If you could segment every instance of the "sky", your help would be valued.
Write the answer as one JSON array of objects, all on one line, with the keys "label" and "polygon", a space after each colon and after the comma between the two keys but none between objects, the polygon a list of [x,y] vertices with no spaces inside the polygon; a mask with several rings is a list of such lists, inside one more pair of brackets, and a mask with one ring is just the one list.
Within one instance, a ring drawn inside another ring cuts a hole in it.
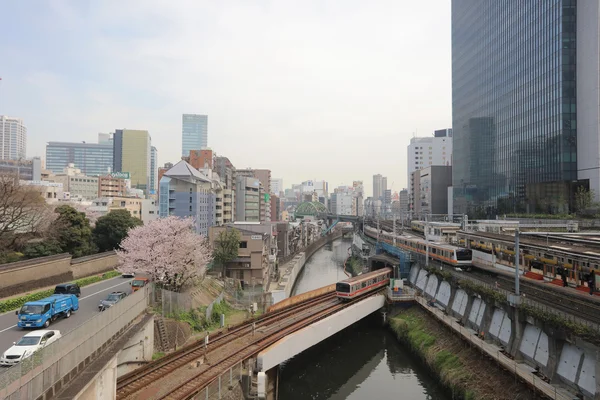
[{"label": "sky", "polygon": [[284,178],[284,188],[308,179],[329,181],[330,190],[340,185],[351,185],[353,180],[363,180],[367,196],[372,194],[372,174],[388,176],[388,189],[399,191],[407,185],[407,147],[412,136],[431,136],[434,130],[451,127],[451,77],[450,0],[393,1],[335,0],[266,1],[130,0],[46,0],[33,3],[0,0],[3,18],[0,28],[0,46],[3,55],[0,67],[0,114],[22,118],[28,129],[27,157],[44,156],[46,141],[97,141],[97,134],[123,128],[148,130],[159,153],[159,164],[179,161],[181,150],[181,117],[182,113],[208,114],[208,144],[217,154],[227,156],[237,168],[271,168],[273,178]]}]

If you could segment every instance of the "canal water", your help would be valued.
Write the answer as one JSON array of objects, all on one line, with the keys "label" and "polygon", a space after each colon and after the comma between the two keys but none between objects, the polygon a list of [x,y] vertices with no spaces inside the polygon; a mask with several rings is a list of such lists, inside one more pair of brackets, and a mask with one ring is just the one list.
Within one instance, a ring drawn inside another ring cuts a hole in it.
[{"label": "canal water", "polygon": [[[369,399],[446,400],[450,399],[421,363],[400,344],[387,328],[381,328],[381,315],[374,314],[286,362],[280,366],[279,389],[279,400],[340,400],[345,399],[358,400]],[[297,281],[293,294],[300,294],[344,279],[343,264],[352,241],[339,239],[317,251],[307,262]]]}]

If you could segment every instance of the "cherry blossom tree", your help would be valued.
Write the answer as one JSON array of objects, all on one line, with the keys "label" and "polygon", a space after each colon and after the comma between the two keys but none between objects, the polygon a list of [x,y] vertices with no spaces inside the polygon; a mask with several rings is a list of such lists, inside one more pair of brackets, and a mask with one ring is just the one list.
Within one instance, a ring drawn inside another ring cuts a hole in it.
[{"label": "cherry blossom tree", "polygon": [[172,216],[151,221],[147,225],[135,227],[129,231],[128,235],[121,243],[121,250],[117,251],[119,262],[118,270],[123,273],[134,273],[146,275],[156,282],[160,283],[166,289],[178,292],[204,276],[207,264],[212,261],[212,252],[208,241],[205,237],[194,232],[194,220],[190,218],[181,218]]}]

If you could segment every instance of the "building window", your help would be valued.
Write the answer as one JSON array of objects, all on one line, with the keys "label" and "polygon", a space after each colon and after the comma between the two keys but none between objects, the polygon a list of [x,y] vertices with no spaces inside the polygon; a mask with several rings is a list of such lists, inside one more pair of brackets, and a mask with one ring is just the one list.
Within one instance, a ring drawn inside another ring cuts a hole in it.
[{"label": "building window", "polygon": [[247,248],[247,241],[241,241],[239,245],[239,248]]},{"label": "building window", "polygon": [[189,211],[192,212],[192,207],[190,204],[189,209]]}]

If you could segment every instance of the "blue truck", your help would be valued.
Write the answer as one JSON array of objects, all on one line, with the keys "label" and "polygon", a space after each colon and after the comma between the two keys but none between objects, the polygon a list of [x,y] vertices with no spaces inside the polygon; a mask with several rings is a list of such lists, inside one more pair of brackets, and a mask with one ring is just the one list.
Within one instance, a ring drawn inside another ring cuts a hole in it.
[{"label": "blue truck", "polygon": [[40,300],[28,302],[23,305],[20,310],[16,311],[18,318],[18,327],[23,328],[37,328],[42,327],[46,328],[55,320],[61,316],[69,318],[71,314],[79,309],[79,304],[76,295],[56,295],[56,294]]}]

